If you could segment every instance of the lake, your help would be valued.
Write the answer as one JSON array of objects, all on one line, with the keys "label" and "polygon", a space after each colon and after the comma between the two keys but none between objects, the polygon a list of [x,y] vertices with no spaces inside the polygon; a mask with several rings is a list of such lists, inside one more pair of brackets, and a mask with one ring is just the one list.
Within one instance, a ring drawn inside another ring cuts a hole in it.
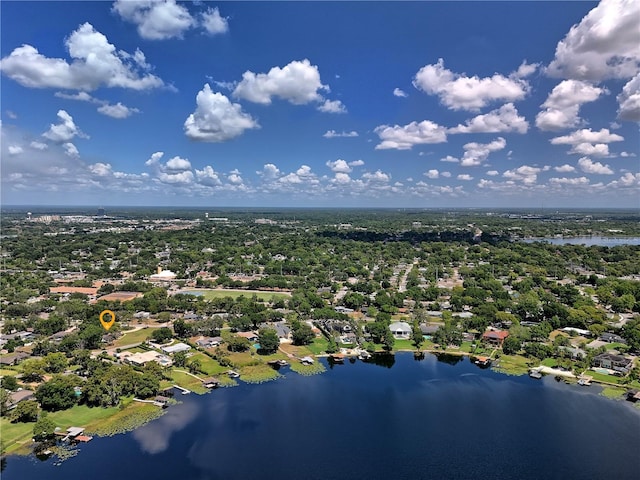
[{"label": "lake", "polygon": [[576,245],[597,246],[606,246],[608,247],[624,245],[640,245],[640,237],[614,237],[592,236],[582,236],[578,237],[554,237],[532,238],[523,240],[528,243],[539,242],[537,241],[549,243],[555,245]]},{"label": "lake", "polygon": [[119,480],[290,479],[320,480],[421,479],[637,479],[640,466],[640,410],[627,402],[610,400],[596,394],[597,387],[568,386],[549,377],[540,380],[504,375],[479,368],[467,359],[439,361],[432,354],[417,362],[411,354],[398,354],[383,366],[360,362],[337,365],[321,376],[303,377],[284,369],[285,378],[265,384],[218,389],[206,395],[176,395],[181,404],[170,407],[164,416],[133,432],[108,438],[98,438],[80,447],[80,454],[55,467],[52,460],[41,462],[33,457],[9,457],[2,480],[63,479]]}]

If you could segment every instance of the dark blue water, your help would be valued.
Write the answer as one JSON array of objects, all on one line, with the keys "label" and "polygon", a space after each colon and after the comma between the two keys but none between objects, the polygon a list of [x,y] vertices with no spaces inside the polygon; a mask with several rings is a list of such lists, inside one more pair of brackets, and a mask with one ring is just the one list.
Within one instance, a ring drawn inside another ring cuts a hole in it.
[{"label": "dark blue water", "polygon": [[2,480],[59,479],[125,480],[155,479],[188,480],[221,479],[351,479],[637,479],[640,472],[640,410],[625,402],[612,401],[597,395],[588,387],[572,387],[548,378],[541,380],[503,375],[480,369],[466,360],[455,365],[439,362],[433,355],[416,362],[410,354],[397,355],[392,368],[362,363],[338,365],[323,375],[304,377],[289,372],[284,379],[261,385],[249,385],[217,390],[205,396],[188,395],[176,397],[185,403],[170,407],[166,415],[133,433],[95,440],[81,447],[81,453],[58,466],[32,458],[10,457],[2,476]]},{"label": "dark blue water", "polygon": [[537,242],[539,241],[552,244],[553,245],[574,245],[597,246],[603,246],[610,247],[624,245],[640,245],[640,237],[614,237],[592,236],[582,236],[578,237],[554,237],[534,238],[523,240],[527,243]]}]

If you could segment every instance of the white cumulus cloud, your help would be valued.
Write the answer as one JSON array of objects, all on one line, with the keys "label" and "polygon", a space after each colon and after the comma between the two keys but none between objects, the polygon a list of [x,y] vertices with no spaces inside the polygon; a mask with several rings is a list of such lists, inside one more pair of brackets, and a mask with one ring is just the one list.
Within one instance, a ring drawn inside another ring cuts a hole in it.
[{"label": "white cumulus cloud", "polygon": [[463,156],[460,160],[460,166],[479,166],[483,164],[491,153],[502,150],[506,147],[506,140],[502,137],[498,137],[498,138],[489,143],[485,144],[474,142],[467,143],[463,146],[464,152]]},{"label": "white cumulus cloud", "polygon": [[327,161],[326,164],[333,172],[348,173],[349,173],[353,170],[345,160],[339,159],[335,161]]},{"label": "white cumulus cloud", "polygon": [[608,129],[604,128],[598,131],[594,131],[590,129],[583,129],[575,131],[570,134],[552,138],[549,143],[556,145],[577,145],[583,143],[609,143],[623,141],[624,137],[614,133],[611,133]]},{"label": "white cumulus cloud", "polygon": [[527,165],[523,165],[515,169],[508,170],[503,173],[503,177],[510,179],[510,180],[519,181],[527,185],[531,185],[536,183],[537,179],[537,175],[543,170],[536,167],[532,167]]},{"label": "white cumulus cloud", "polygon": [[457,74],[445,68],[443,59],[439,59],[437,63],[422,67],[415,76],[413,83],[416,88],[429,94],[438,96],[442,104],[453,110],[462,110],[477,111],[493,102],[500,101],[512,102],[523,99],[529,91],[529,85],[527,81],[516,76],[506,77],[497,73],[490,77],[481,78],[477,76],[469,77],[464,74]]},{"label": "white cumulus cloud", "polygon": [[414,145],[442,143],[447,141],[446,132],[446,128],[428,120],[425,120],[419,123],[415,122],[402,126],[397,125],[393,126],[383,125],[377,127],[373,130],[379,137],[381,141],[375,148],[378,149],[391,149],[406,150],[411,149]]},{"label": "white cumulus cloud", "polygon": [[202,14],[202,25],[208,33],[212,35],[221,34],[228,32],[229,28],[228,22],[228,18],[220,15],[219,9],[217,7],[213,8],[209,8],[204,12]]},{"label": "white cumulus cloud", "polygon": [[431,179],[435,179],[439,178],[439,171],[436,169],[431,169],[424,173],[424,175]]},{"label": "white cumulus cloud", "polygon": [[203,185],[212,186],[217,186],[222,184],[218,173],[211,166],[207,165],[201,170],[195,169],[197,182]]},{"label": "white cumulus cloud", "polygon": [[191,164],[188,159],[184,159],[178,156],[175,156],[168,160],[166,164],[166,168],[170,170],[176,170],[178,171],[191,169]]},{"label": "white cumulus cloud", "polygon": [[56,124],[51,124],[49,130],[42,135],[53,142],[60,143],[68,142],[75,137],[87,137],[80,130],[75,123],[71,115],[70,115],[64,110],[60,110],[56,113],[60,123]]},{"label": "white cumulus cloud", "polygon": [[621,93],[616,97],[619,105],[618,114],[618,119],[629,121],[640,122],[640,72],[635,77],[628,82],[623,88]]},{"label": "white cumulus cloud", "polygon": [[233,96],[256,103],[265,104],[270,104],[273,97],[277,97],[296,105],[307,104],[311,102],[324,100],[318,91],[329,89],[321,83],[318,67],[311,64],[307,58],[301,61],[293,61],[281,68],[276,66],[270,69],[268,73],[256,73],[249,71],[244,72],[242,79],[235,88]]},{"label": "white cumulus cloud", "polygon": [[604,165],[599,162],[594,162],[590,159],[586,157],[578,159],[578,165],[584,173],[610,175],[614,173],[614,172],[609,165]]},{"label": "white cumulus cloud", "polygon": [[556,48],[555,57],[546,70],[548,74],[555,77],[579,79],[597,82],[612,78],[621,79],[630,78],[638,73],[640,66],[640,29],[638,25],[640,14],[640,3],[636,0],[603,0],[577,24],[573,26],[563,40],[559,42]]},{"label": "white cumulus cloud", "polygon": [[395,88],[393,91],[393,95],[397,97],[408,97],[408,94],[399,88]]},{"label": "white cumulus cloud", "polygon": [[346,138],[353,137],[358,137],[358,133],[355,131],[346,132],[346,131],[341,132],[337,132],[334,130],[329,130],[322,135],[325,138],[335,138],[342,137]]},{"label": "white cumulus cloud", "polygon": [[317,107],[318,110],[325,113],[347,113],[347,110],[343,103],[339,100],[330,100],[326,99],[322,104]]},{"label": "white cumulus cloud", "polygon": [[563,165],[554,167],[554,170],[558,172],[563,173],[575,172],[576,169],[573,166],[566,164]]},{"label": "white cumulus cloud", "polygon": [[102,114],[113,118],[119,119],[123,119],[128,117],[135,113],[139,113],[139,109],[128,107],[119,102],[114,105],[110,104],[103,105],[98,107],[97,111]]},{"label": "white cumulus cloud", "polygon": [[581,105],[597,100],[600,96],[607,93],[606,89],[597,87],[585,82],[576,80],[564,80],[560,84],[556,85],[546,100],[542,105],[543,109],[536,117],[536,126],[542,130],[557,130],[576,127],[582,122],[579,116],[579,112]]},{"label": "white cumulus cloud", "polygon": [[460,174],[455,177],[459,180],[465,181],[469,181],[473,180],[473,177],[468,174]]},{"label": "white cumulus cloud", "polygon": [[64,59],[44,57],[35,47],[26,44],[14,49],[9,55],[0,61],[0,69],[5,75],[26,87],[35,88],[57,88],[92,91],[102,86],[144,90],[163,86],[164,82],[158,77],[147,72],[148,66],[140,66],[141,54],[131,55],[115,48],[103,34],[95,30],[91,24],[84,23],[66,39],[65,45],[73,62],[69,63]]},{"label": "white cumulus cloud", "polygon": [[205,84],[204,88],[197,94],[196,99],[197,106],[195,112],[190,115],[184,123],[185,134],[193,140],[209,142],[222,142],[239,136],[247,129],[259,128],[258,123],[248,114],[242,111],[241,105],[230,102],[228,98],[220,93],[211,91],[209,84]]},{"label": "white cumulus cloud", "polygon": [[149,40],[160,40],[181,37],[185,31],[195,26],[196,22],[185,6],[179,5],[173,0],[162,0],[156,1],[144,0],[140,1],[118,0],[113,5],[113,11],[126,21],[136,24],[139,35],[143,38]]},{"label": "white cumulus cloud", "polygon": [[517,110],[512,103],[507,103],[501,107],[486,114],[482,114],[466,121],[465,125],[460,125],[448,129],[448,133],[497,133],[508,132],[527,133],[529,124],[524,117],[519,115]]}]

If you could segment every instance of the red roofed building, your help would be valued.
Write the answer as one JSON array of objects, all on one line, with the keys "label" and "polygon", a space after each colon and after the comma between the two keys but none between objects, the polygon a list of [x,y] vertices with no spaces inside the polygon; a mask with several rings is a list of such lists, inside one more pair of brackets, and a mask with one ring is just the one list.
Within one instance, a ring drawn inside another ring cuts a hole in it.
[{"label": "red roofed building", "polygon": [[486,331],[482,336],[483,341],[496,346],[501,346],[504,341],[509,335],[509,331],[497,330],[490,331]]}]

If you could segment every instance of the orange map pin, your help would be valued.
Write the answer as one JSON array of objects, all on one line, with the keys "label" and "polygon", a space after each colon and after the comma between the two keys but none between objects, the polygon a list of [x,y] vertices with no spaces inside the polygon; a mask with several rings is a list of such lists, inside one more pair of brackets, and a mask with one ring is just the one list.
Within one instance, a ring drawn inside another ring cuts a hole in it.
[{"label": "orange map pin", "polygon": [[[104,329],[108,331],[113,325],[115,321],[115,315],[113,311],[109,310],[105,310],[100,313],[99,319]],[[105,321],[104,317],[106,316],[104,315],[109,315],[111,319],[109,321]]]}]

